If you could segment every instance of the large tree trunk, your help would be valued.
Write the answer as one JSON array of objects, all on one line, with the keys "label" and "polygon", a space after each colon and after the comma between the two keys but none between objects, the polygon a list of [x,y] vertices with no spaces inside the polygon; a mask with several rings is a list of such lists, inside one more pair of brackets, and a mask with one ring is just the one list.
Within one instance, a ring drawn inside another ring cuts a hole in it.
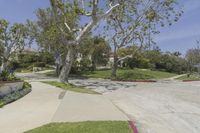
[{"label": "large tree trunk", "polygon": [[60,65],[58,64],[56,64],[56,76],[58,77],[60,74]]},{"label": "large tree trunk", "polygon": [[118,64],[118,60],[116,48],[114,50],[114,54],[113,52],[114,56],[114,60],[112,66],[112,70],[111,77],[112,79],[116,79],[117,75],[116,73],[117,73]]},{"label": "large tree trunk", "polygon": [[65,61],[63,64],[62,70],[61,71],[59,77],[60,82],[64,83],[68,83],[69,74],[71,70],[71,68],[74,62],[75,54],[75,48],[74,47],[70,47],[68,50],[68,52],[66,56]]},{"label": "large tree trunk", "polygon": [[96,70],[96,63],[95,59],[92,59],[92,71]]},{"label": "large tree trunk", "polygon": [[0,71],[1,72],[6,70],[8,65],[7,61],[4,59],[3,58],[1,66]]}]

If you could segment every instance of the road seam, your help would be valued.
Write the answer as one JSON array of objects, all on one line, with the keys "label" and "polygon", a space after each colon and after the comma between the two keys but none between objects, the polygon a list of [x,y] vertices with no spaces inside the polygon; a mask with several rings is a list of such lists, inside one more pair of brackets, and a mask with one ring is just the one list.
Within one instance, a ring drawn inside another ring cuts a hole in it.
[{"label": "road seam", "polygon": [[128,114],[122,109],[111,100],[109,99],[114,106],[121,112],[125,115],[127,115],[125,116],[129,119],[128,124],[129,122],[129,127],[132,129],[133,133],[139,133],[138,128],[137,130],[136,122],[132,119],[131,115]]}]

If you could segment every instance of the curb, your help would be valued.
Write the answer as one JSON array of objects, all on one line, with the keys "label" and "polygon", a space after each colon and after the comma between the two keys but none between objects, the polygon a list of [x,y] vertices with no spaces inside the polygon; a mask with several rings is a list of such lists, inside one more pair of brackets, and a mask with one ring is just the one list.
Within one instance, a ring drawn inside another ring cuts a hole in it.
[{"label": "curb", "polygon": [[136,127],[134,122],[132,121],[128,121],[129,125],[133,132],[134,133],[139,133],[137,127]]},{"label": "curb", "polygon": [[120,108],[115,104],[114,105],[113,101],[110,100],[115,107],[120,111],[127,116],[128,120],[129,127],[131,128],[133,133],[139,133],[134,121],[132,119],[130,115],[125,112],[125,111]]},{"label": "curb", "polygon": [[158,81],[152,80],[110,80],[113,81],[126,82],[139,82],[150,83],[154,83]]},{"label": "curb", "polygon": [[182,82],[191,82],[200,81],[200,80],[182,80]]}]

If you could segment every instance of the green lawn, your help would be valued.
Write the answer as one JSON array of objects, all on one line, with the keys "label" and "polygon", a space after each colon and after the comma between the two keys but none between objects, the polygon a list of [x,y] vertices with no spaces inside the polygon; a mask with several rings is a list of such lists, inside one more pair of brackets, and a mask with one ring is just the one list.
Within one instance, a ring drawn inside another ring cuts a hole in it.
[{"label": "green lawn", "polygon": [[[137,69],[118,69],[117,74],[117,79],[124,80],[138,80],[159,79],[172,77],[177,75],[177,74],[166,72],[158,71],[154,71],[147,69],[139,69],[135,68]],[[95,71],[82,71],[75,75],[71,75],[74,76],[78,77],[93,78],[97,78],[110,79],[111,71],[112,70],[97,70]],[[55,76],[55,72],[50,72],[45,74],[48,76]]]},{"label": "green lawn", "polygon": [[132,133],[132,130],[129,128],[128,123],[129,122],[121,121],[99,121],[95,122],[87,121],[89,122],[85,122],[69,123],[56,123],[48,124],[38,128],[25,132],[26,133]]},{"label": "green lawn", "polygon": [[[167,78],[171,77],[176,76],[176,74],[165,72],[158,71],[154,71],[146,69],[134,69],[132,70],[128,69],[130,70],[124,69],[119,69],[117,72],[117,79],[124,80],[138,80],[155,79]],[[102,78],[109,79],[111,74],[111,70],[98,70],[93,72],[85,71],[81,72],[80,75],[84,77],[91,78]]]},{"label": "green lawn", "polygon": [[99,93],[98,93],[90,89],[82,87],[76,86],[72,84],[67,84],[54,81],[44,81],[41,83],[44,83],[54,86],[58,87],[62,89],[72,91],[81,93],[96,94],[101,94]]},{"label": "green lawn", "polygon": [[189,76],[191,77],[189,77],[186,75],[176,79],[179,80],[200,80],[199,75],[196,73],[194,73]]}]

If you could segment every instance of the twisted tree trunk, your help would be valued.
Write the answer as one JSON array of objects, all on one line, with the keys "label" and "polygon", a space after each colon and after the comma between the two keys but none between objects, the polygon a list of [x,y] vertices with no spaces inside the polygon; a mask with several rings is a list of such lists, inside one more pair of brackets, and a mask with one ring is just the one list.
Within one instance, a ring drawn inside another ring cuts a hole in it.
[{"label": "twisted tree trunk", "polygon": [[60,82],[64,83],[68,83],[68,80],[72,65],[73,65],[75,58],[75,48],[71,46],[70,48],[69,46],[68,52],[66,56],[65,61],[63,64],[62,70],[61,71],[59,77]]}]

